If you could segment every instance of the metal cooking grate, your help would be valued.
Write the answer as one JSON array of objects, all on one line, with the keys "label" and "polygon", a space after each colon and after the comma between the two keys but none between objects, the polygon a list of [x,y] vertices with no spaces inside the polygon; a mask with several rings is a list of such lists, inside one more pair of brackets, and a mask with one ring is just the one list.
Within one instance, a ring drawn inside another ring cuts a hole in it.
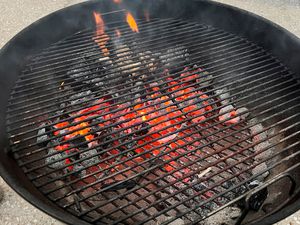
[{"label": "metal cooking grate", "polygon": [[[234,205],[250,191],[249,184],[270,170],[299,154],[291,152],[299,145],[299,88],[290,71],[277,60],[258,46],[246,40],[210,26],[170,19],[160,20],[138,21],[140,33],[133,33],[126,24],[117,23],[107,24],[108,29],[106,33],[110,38],[106,46],[111,53],[105,58],[94,40],[103,40],[103,36],[95,37],[94,30],[82,31],[53,45],[33,58],[19,78],[9,100],[7,128],[14,157],[30,181],[46,196],[61,207],[84,220],[97,224],[142,224],[157,221],[163,225],[180,218],[195,224],[229,205]],[[228,112],[219,111],[227,106],[234,106],[235,110],[246,106],[247,111],[241,111],[222,121],[218,118]],[[186,106],[196,99],[200,107],[186,111]],[[254,173],[256,167],[263,164],[269,166]],[[231,123],[231,119],[239,117],[238,121]],[[135,117],[139,122],[129,124]],[[185,99],[177,100],[184,95],[190,96]],[[116,28],[122,34],[117,38]],[[261,127],[253,133],[254,126]],[[159,123],[150,122],[159,118]],[[196,113],[201,109],[201,117]],[[157,117],[150,116],[158,112]],[[250,113],[246,119],[241,118]],[[255,141],[255,137],[262,137]]]}]

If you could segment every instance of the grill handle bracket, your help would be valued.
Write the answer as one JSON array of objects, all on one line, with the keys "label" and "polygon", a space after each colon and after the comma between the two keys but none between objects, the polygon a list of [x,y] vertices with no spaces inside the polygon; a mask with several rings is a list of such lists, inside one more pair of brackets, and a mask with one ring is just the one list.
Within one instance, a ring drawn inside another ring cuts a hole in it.
[{"label": "grill handle bracket", "polygon": [[[258,211],[261,207],[266,199],[265,197],[264,201],[256,208],[252,207],[250,203],[252,199],[254,199],[256,195],[263,194],[267,191],[267,188],[271,185],[285,178],[288,178],[291,182],[291,186],[289,190],[289,195],[290,197],[288,198],[281,204],[273,210],[265,215],[261,218],[260,216],[259,221],[263,218],[267,217],[274,213],[278,211],[291,201],[300,191],[300,188],[296,189],[296,182],[292,175],[289,173],[293,170],[299,167],[300,163],[297,163],[297,164],[292,167],[291,167],[285,172],[276,176],[268,181],[267,181],[262,185],[250,191],[245,198],[245,207],[241,215],[238,220],[237,219],[236,225],[241,225],[245,218],[251,210],[254,211]],[[249,224],[254,224],[258,221],[254,220]]]}]

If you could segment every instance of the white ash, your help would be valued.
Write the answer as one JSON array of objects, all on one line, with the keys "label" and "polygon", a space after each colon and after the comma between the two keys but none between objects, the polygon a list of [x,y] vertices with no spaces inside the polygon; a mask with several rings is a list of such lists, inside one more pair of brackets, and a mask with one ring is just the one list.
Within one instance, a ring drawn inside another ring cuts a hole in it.
[{"label": "white ash", "polygon": [[[151,223],[146,223],[150,225],[151,224],[159,225],[162,224],[167,221],[173,219],[173,217],[169,216],[162,215],[156,218],[156,221],[157,219],[156,223],[150,222]],[[183,222],[185,221],[180,218],[179,218],[167,224],[172,225],[182,225],[186,224]]]},{"label": "white ash", "polygon": [[199,221],[199,225],[232,225],[236,223],[237,218],[241,215],[241,211],[239,208],[235,207],[227,207],[222,210],[204,220],[200,222]]},{"label": "white ash", "polygon": [[92,91],[88,90],[87,91],[83,91],[75,94],[70,97],[70,101],[71,105],[73,105],[84,102],[93,98],[94,96],[92,95]]},{"label": "white ash", "polygon": [[188,49],[183,46],[176,46],[173,48],[167,49],[167,51],[159,54],[158,56],[161,61],[165,66],[170,66],[178,64],[176,63],[178,62],[183,63],[188,60],[189,56]]},{"label": "white ash", "polygon": [[37,141],[38,144],[43,143],[49,139],[48,135],[46,133],[46,128],[42,128],[38,130],[37,136],[38,136],[36,141]]},{"label": "white ash", "polygon": [[213,76],[208,72],[207,71],[204,71],[200,72],[200,78],[196,80],[198,84],[199,82],[201,86],[208,87],[209,85],[212,81]]},{"label": "white ash", "polygon": [[218,96],[221,101],[222,106],[223,105],[225,105],[229,104],[230,100],[230,93],[227,88],[222,88],[224,89],[219,89],[215,90],[215,94]]},{"label": "white ash", "polygon": [[[267,165],[265,164],[267,163],[262,163],[258,165],[252,170],[252,174],[255,175],[256,175],[268,169]],[[256,179],[259,181],[264,181],[269,175],[270,174],[269,171],[267,171],[257,177]]]},{"label": "white ash", "polygon": [[243,108],[238,108],[236,111],[237,114],[242,114],[240,115],[238,116],[243,120],[245,120],[249,115],[250,114],[248,109],[245,107],[241,107]]},{"label": "white ash", "polygon": [[[235,110],[233,106],[232,105],[228,105],[220,109],[219,113],[222,117],[222,120],[226,122],[225,120],[232,118],[231,116],[231,112]],[[239,116],[236,116],[234,117],[237,122],[239,122],[240,118]]]},{"label": "white ash", "polygon": [[234,107],[232,105],[228,105],[220,109],[220,114],[223,113],[230,112],[234,110]]},{"label": "white ash", "polygon": [[268,136],[267,131],[264,131],[264,128],[261,123],[258,123],[257,119],[251,119],[249,122],[249,124],[254,124],[254,125],[250,127],[250,132],[253,137],[252,139],[253,143],[257,143],[258,144],[254,145],[254,150],[255,152],[264,151],[259,154],[255,156],[255,160],[260,161],[264,160],[272,156],[273,152],[273,148],[270,148],[271,144],[268,139]]},{"label": "white ash", "polygon": [[[86,167],[90,166],[99,162],[99,159],[97,155],[95,154],[97,154],[97,150],[95,149],[93,149],[89,150],[85,152],[80,153],[79,159],[83,159],[85,160],[81,162],[82,165]],[[94,156],[94,155],[96,156],[91,158],[85,159],[88,157]]]},{"label": "white ash", "polygon": [[261,142],[261,143],[254,146],[254,150],[255,152],[262,151],[261,153],[255,156],[255,160],[260,162],[261,161],[266,160],[264,159],[269,159],[271,156],[272,158],[273,150],[275,148],[271,147],[270,149],[270,145],[271,145],[269,141],[263,141],[265,142]]},{"label": "white ash", "polygon": [[[64,157],[64,153],[61,153],[52,148],[49,148],[48,151],[47,156],[45,160],[45,163],[50,165],[48,165],[49,167],[54,169],[58,169],[64,166],[65,164],[63,157]],[[57,161],[55,160],[60,160],[54,163],[52,162]],[[50,164],[50,163],[52,163],[54,164]],[[55,154],[53,155],[50,154]]]}]

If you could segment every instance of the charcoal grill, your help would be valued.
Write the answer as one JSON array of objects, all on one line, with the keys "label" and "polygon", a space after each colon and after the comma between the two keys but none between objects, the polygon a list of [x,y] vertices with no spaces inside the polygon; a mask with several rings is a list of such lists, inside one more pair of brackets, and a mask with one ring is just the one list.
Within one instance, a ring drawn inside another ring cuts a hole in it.
[{"label": "charcoal grill", "polygon": [[[23,197],[44,211],[68,224],[271,224],[298,210],[299,166],[299,63],[298,57],[300,50],[299,40],[287,31],[264,19],[238,9],[213,2],[199,1],[150,1],[92,1],[73,6],[54,13],[31,25],[10,41],[1,51],[0,71],[2,80],[1,156],[1,175]],[[136,22],[137,27],[126,22],[129,16]]]}]

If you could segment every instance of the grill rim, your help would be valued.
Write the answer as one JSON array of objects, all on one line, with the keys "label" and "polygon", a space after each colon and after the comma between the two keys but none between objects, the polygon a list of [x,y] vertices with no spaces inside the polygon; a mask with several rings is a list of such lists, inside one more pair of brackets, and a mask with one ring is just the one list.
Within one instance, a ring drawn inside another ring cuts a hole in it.
[{"label": "grill rim", "polygon": [[[65,211],[63,211],[45,197],[41,195],[35,187],[28,180],[12,158],[9,157],[8,141],[4,125],[7,117],[3,116],[0,120],[0,134],[2,138],[0,141],[0,147],[3,149],[0,152],[0,173],[3,179],[20,195],[30,203],[46,213],[68,224],[89,224]],[[18,50],[23,50],[22,55],[17,58],[17,62],[20,67],[12,69],[11,73],[14,77],[9,77],[8,81],[1,82],[1,84],[7,92],[0,99],[2,105],[0,113],[6,116],[6,107],[8,100],[5,95],[9,95],[9,89],[14,83],[22,66],[21,60],[24,60],[25,56],[32,53],[36,49],[30,48],[25,50],[20,48],[15,48],[20,46],[29,47],[25,45],[26,37],[34,37],[30,33],[42,25],[44,25],[57,17],[64,17],[67,13],[75,14],[82,11],[81,7],[94,8],[99,5],[110,4],[111,1],[105,0],[101,2],[94,0],[93,1],[82,3],[59,10],[43,18],[32,24],[19,33],[4,46],[0,52],[0,61],[6,63],[1,63],[0,68],[0,74],[5,77],[5,71],[7,71],[7,65],[13,68],[16,62],[12,60],[7,59],[8,56],[18,52]],[[251,21],[255,24],[259,24],[259,28],[267,28],[271,29],[268,36],[276,34],[280,37],[285,37],[287,43],[295,48],[290,57],[297,55],[297,52],[300,52],[300,40],[293,34],[276,24],[266,19],[254,14],[241,9],[220,3],[197,0],[193,0],[194,4],[202,4],[207,7],[212,8],[221,14],[230,12],[232,17],[240,17],[247,18],[247,22]],[[244,34],[249,39],[270,51],[296,72],[300,72],[300,64],[295,63],[295,61],[290,61],[285,57],[287,52],[292,49],[281,49],[282,46],[274,52],[268,43],[270,39],[262,40],[258,43],[253,36],[249,37]],[[284,218],[299,209],[300,205],[295,202],[271,216],[265,218],[256,224],[271,224],[279,220]],[[235,30],[242,26],[242,24],[238,25],[237,19],[234,27],[234,31],[230,30],[229,25],[225,28],[222,27],[227,25],[221,24],[221,28],[238,35],[239,30]],[[219,27],[217,19],[208,17],[213,26]],[[130,6],[133,7],[137,6],[137,0]],[[165,0],[161,7],[164,7],[163,4],[169,2]],[[203,14],[207,16],[208,11]],[[73,32],[71,28],[68,32]],[[211,24],[206,21],[205,24]],[[274,43],[279,42],[276,39]],[[299,46],[298,49],[294,46]]]}]

